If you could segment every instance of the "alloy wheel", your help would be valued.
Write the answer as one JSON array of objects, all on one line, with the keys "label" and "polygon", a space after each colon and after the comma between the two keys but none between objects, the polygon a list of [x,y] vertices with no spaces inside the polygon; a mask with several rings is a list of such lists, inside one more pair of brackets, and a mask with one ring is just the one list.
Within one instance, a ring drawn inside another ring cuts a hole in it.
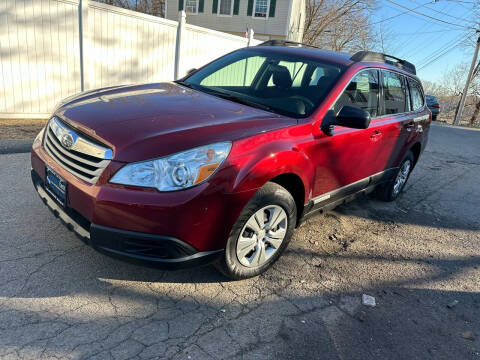
[{"label": "alloy wheel", "polygon": [[406,160],[402,165],[397,175],[393,188],[394,195],[396,195],[401,191],[407,180],[411,169],[411,162],[410,160]]}]

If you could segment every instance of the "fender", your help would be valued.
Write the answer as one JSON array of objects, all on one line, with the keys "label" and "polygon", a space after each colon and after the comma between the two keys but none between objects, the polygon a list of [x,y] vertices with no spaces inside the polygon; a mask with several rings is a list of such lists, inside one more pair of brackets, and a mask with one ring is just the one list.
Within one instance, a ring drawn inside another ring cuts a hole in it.
[{"label": "fender", "polygon": [[[233,186],[232,191],[234,193],[255,190],[259,188],[272,179],[280,175],[287,174],[293,174],[299,177],[303,184],[305,190],[304,197],[304,203],[307,203],[313,186],[314,170],[313,164],[309,157],[297,147],[292,144],[297,143],[297,140],[291,138],[292,134],[287,130],[288,134],[284,135],[279,130],[279,140],[272,142],[262,142],[262,136],[257,137],[238,142],[234,147],[231,161],[234,163],[238,170]],[[307,134],[296,134],[302,136]]]}]

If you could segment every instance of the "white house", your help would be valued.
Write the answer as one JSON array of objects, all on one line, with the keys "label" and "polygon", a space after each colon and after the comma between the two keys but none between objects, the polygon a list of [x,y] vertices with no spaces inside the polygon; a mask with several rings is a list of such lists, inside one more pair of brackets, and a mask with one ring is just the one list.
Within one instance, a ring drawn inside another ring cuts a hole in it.
[{"label": "white house", "polygon": [[305,0],[166,0],[166,18],[177,21],[179,10],[185,10],[187,14],[187,23],[233,34],[243,36],[250,27],[254,30],[254,37],[259,40],[280,39],[286,39],[294,41],[301,41],[303,34],[303,29],[305,18]]}]

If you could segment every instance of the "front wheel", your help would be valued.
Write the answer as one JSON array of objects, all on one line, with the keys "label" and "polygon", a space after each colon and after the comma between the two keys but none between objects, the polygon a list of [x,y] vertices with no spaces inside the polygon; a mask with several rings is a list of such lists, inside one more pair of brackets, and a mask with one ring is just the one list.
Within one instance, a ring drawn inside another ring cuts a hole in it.
[{"label": "front wheel", "polygon": [[377,188],[377,195],[379,199],[385,201],[390,202],[395,200],[399,195],[404,188],[408,180],[410,174],[413,168],[414,162],[414,158],[413,154],[410,150],[400,164],[400,165],[395,176],[392,180],[385,184],[381,185]]},{"label": "front wheel", "polygon": [[264,272],[276,261],[287,246],[296,225],[297,210],[295,202],[291,194],[284,188],[278,184],[269,182],[258,190],[243,210],[233,228],[228,239],[224,255],[217,264],[220,271],[232,279],[243,279],[256,276]]}]

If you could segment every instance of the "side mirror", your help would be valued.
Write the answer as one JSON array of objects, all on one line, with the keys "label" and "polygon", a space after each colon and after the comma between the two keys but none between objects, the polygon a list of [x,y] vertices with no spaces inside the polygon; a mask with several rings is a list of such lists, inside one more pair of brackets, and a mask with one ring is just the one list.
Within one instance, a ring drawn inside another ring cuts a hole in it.
[{"label": "side mirror", "polygon": [[196,68],[192,68],[187,71],[187,75],[189,75],[197,70]]},{"label": "side mirror", "polygon": [[328,111],[323,120],[321,125],[321,129],[326,135],[331,136],[333,135],[333,129],[335,125],[359,129],[364,129],[368,128],[371,120],[370,114],[366,111],[357,107],[346,105],[344,105],[336,117],[332,109]]},{"label": "side mirror", "polygon": [[352,128],[360,129],[364,129],[368,128],[371,120],[370,114],[366,111],[357,107],[351,106],[344,106],[339,113],[336,118],[336,125]]}]

